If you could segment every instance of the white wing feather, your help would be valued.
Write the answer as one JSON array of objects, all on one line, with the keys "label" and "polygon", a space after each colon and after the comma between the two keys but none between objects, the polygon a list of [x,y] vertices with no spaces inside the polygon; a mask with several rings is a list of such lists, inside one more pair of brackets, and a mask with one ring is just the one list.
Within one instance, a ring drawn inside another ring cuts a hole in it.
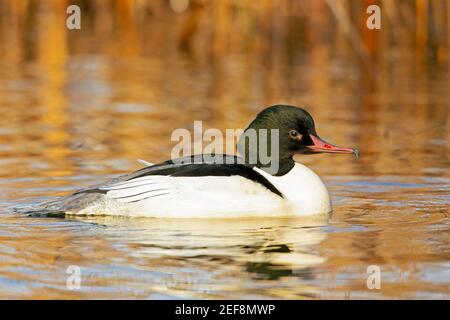
[{"label": "white wing feather", "polygon": [[137,159],[137,161],[141,164],[145,166],[153,166],[154,164],[141,159]]},{"label": "white wing feather", "polygon": [[165,198],[169,198],[177,192],[177,185],[170,176],[146,176],[144,177],[136,178],[131,180],[117,183],[99,188],[101,190],[107,191],[106,196],[111,199],[115,199],[119,202],[128,203],[140,201],[154,197],[159,197],[164,196]]}]

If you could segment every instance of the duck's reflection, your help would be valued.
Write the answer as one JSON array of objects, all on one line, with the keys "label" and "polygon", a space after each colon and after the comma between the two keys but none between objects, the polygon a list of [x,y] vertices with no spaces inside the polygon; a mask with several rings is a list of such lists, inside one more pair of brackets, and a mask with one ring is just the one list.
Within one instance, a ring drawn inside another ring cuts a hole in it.
[{"label": "duck's reflection", "polygon": [[199,267],[209,270],[221,269],[228,267],[234,268],[239,267],[241,271],[251,275],[251,277],[263,280],[273,280],[288,276],[310,279],[314,277],[314,266],[321,264],[325,260],[315,252],[315,247],[326,238],[323,226],[327,225],[329,217],[325,215],[305,218],[233,219],[165,219],[111,217],[93,217],[75,218],[91,223],[105,225],[105,234],[130,255],[137,258],[148,259],[152,264],[162,260],[173,260],[185,262],[186,268]]}]

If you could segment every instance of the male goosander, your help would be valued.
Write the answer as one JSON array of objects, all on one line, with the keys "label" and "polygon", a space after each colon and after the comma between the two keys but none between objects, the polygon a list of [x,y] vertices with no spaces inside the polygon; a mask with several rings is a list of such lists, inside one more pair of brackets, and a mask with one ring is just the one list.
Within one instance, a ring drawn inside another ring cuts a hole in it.
[{"label": "male goosander", "polygon": [[[176,218],[186,218],[201,217],[206,218],[245,217],[301,216],[330,213],[332,209],[328,192],[322,181],[312,170],[294,161],[293,156],[297,154],[338,153],[359,155],[356,149],[338,147],[322,140],[316,132],[314,121],[310,114],[302,108],[286,105],[275,105],[262,110],[244,132],[243,136],[250,132],[255,132],[258,140],[257,149],[261,148],[261,142],[266,143],[263,147],[270,150],[275,143],[278,147],[275,167],[264,164],[259,154],[251,162],[252,156],[247,148],[249,140],[241,138],[240,147],[244,146],[244,154],[240,157],[229,155],[197,155],[171,160],[155,165],[150,164],[144,168],[129,174],[118,177],[101,184],[86,188],[26,210],[25,213],[49,215],[110,215]],[[262,139],[261,131],[275,129],[278,134],[273,138]],[[210,156],[215,161],[208,161],[205,156]]]}]

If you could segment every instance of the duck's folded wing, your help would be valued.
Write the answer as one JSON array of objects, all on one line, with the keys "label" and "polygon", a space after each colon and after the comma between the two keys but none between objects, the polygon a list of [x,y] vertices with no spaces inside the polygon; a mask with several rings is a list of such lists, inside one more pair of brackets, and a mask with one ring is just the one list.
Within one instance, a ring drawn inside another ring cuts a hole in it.
[{"label": "duck's folded wing", "polygon": [[[213,177],[240,176],[265,188],[283,199],[282,193],[270,182],[266,178],[251,167],[241,164],[220,164],[200,162],[188,163],[176,163],[170,160],[166,162],[141,169],[130,174],[120,176],[101,184],[82,189],[63,197],[31,207],[18,209],[22,213],[45,215],[54,214],[64,214],[68,212],[74,213],[84,209],[97,202],[102,201],[106,198],[113,199],[119,202],[126,203],[138,202],[147,199],[169,199],[178,194],[182,194],[194,190],[199,181],[204,188],[200,195],[209,195],[209,179],[195,179],[195,177]],[[214,199],[221,192],[212,194]],[[177,177],[188,177],[193,179],[181,179]],[[224,179],[222,183],[228,183],[228,179]],[[217,178],[210,181],[217,183]]]},{"label": "duck's folded wing", "polygon": [[159,197],[163,196],[167,198],[177,193],[177,185],[175,181],[168,176],[147,176],[138,178],[126,181],[119,182],[97,188],[100,191],[105,192],[107,197],[123,203],[129,203],[136,202],[155,197]]},{"label": "duck's folded wing", "polygon": [[[274,186],[262,175],[256,171],[251,167],[241,164],[235,164],[199,162],[194,161],[190,162],[176,161],[168,161],[141,169],[130,174],[118,177],[103,184],[80,190],[75,193],[106,193],[107,197],[115,199],[121,202],[134,202],[153,197],[163,196],[168,197],[178,192],[178,186],[176,177],[194,177],[217,176],[241,176],[263,186],[279,196],[283,197],[280,191]],[[234,158],[235,162],[238,158]]]}]

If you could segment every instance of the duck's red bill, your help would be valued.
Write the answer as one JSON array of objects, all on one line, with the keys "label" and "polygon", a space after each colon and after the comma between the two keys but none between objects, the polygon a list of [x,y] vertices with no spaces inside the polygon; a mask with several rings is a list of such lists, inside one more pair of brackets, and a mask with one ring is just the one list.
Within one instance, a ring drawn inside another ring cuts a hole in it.
[{"label": "duck's red bill", "polygon": [[323,140],[317,136],[311,134],[309,135],[313,143],[314,144],[306,147],[315,153],[330,153],[349,154],[353,154],[357,157],[359,157],[359,152],[357,149],[349,148],[345,148],[336,146]]}]

